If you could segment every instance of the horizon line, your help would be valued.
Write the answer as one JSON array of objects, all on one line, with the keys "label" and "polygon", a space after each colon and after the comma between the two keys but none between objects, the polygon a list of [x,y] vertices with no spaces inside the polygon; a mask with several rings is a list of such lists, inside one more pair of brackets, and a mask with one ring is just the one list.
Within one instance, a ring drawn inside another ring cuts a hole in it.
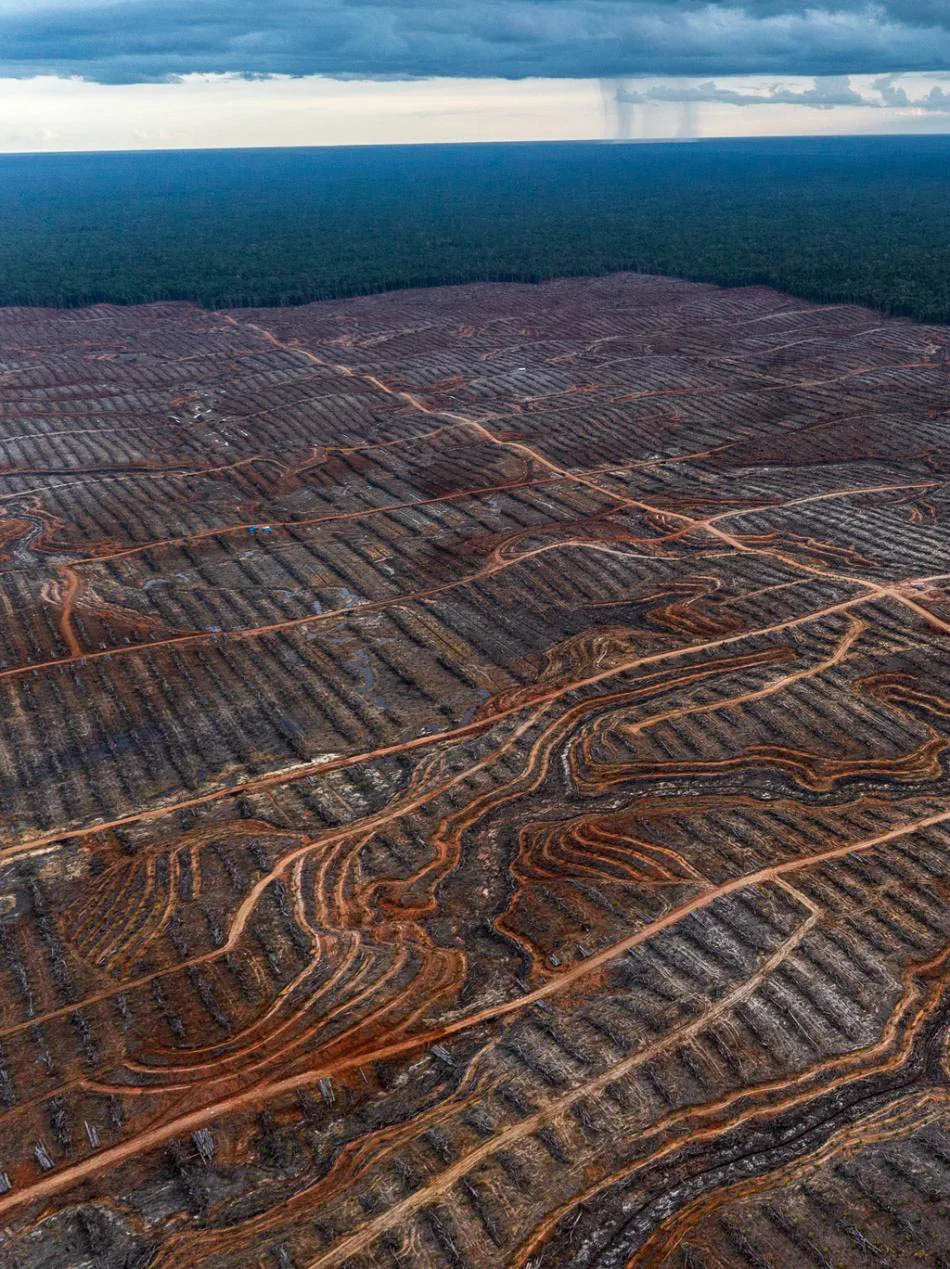
[{"label": "horizon line", "polygon": [[101,149],[82,149],[0,150],[0,159],[9,158],[93,157],[106,155],[151,156],[164,154],[203,153],[255,153],[279,151],[305,152],[331,150],[365,150],[450,149],[527,146],[534,147],[573,146],[637,147],[731,145],[748,143],[803,142],[820,143],[836,141],[947,141],[950,137],[948,131],[918,131],[748,134],[698,137],[607,138],[603,137],[554,139],[550,138],[382,142],[347,142],[300,145],[281,144],[249,146],[203,146],[109,147]]}]

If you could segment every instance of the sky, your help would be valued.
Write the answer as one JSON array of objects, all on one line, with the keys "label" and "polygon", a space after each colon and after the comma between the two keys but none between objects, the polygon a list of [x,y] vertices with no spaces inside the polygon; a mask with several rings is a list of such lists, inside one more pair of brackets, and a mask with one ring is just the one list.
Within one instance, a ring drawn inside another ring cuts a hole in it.
[{"label": "sky", "polygon": [[639,140],[730,135],[950,131],[950,0],[510,0],[0,0],[0,151],[587,138]]}]

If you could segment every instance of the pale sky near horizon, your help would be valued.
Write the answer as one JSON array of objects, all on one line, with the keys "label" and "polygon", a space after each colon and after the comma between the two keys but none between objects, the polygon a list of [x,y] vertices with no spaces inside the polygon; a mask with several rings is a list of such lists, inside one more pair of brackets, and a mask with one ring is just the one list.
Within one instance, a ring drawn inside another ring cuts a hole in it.
[{"label": "pale sky near horizon", "polygon": [[437,141],[664,137],[950,131],[950,0],[265,0],[0,0],[0,151],[344,144]]},{"label": "pale sky near horizon", "polygon": [[448,141],[589,139],[627,137],[634,140],[691,137],[950,132],[950,74],[881,77],[868,75],[818,79],[790,76],[607,79],[496,79],[344,80],[318,76],[246,78],[226,74],[189,76],[162,83],[102,84],[76,78],[0,79],[0,152],[301,145],[376,144]]}]

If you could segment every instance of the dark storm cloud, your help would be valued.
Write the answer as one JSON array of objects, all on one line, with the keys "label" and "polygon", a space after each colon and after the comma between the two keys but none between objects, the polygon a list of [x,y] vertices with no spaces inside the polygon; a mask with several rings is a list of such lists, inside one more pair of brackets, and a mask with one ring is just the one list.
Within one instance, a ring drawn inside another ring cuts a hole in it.
[{"label": "dark storm cloud", "polygon": [[421,0],[123,0],[122,4],[69,0],[0,0],[0,74],[21,76],[45,73],[80,75],[106,82],[153,80],[194,72],[382,77],[447,76],[538,76],[721,75],[756,71],[830,76],[846,72],[886,72],[950,68],[950,0],[733,0]]}]

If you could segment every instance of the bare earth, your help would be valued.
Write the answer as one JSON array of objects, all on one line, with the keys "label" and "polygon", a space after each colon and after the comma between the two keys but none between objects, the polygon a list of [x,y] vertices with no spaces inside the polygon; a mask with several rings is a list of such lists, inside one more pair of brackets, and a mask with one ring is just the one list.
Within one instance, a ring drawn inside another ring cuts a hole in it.
[{"label": "bare earth", "polygon": [[0,1266],[312,1269],[336,1267],[942,1265],[950,1263],[950,642],[950,331],[779,296],[625,275],[531,286],[488,285],[410,292],[291,309],[210,313],[188,305],[0,313]]}]

